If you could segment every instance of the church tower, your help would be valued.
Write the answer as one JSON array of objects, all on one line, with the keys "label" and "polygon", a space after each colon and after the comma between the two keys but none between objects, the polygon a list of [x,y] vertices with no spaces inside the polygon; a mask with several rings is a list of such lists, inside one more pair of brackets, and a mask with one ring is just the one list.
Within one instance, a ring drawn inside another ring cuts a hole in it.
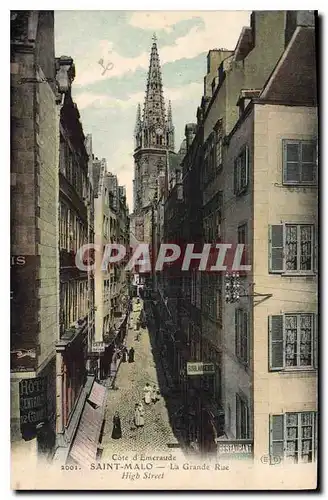
[{"label": "church tower", "polygon": [[134,182],[134,213],[138,214],[146,211],[152,203],[157,193],[158,185],[158,178],[165,173],[167,160],[169,153],[174,153],[174,128],[172,118],[172,111],[170,101],[166,113],[163,90],[162,77],[160,63],[155,34],[154,36],[151,51],[144,105],[142,115],[140,103],[138,106],[134,136],[135,140],[134,161],[135,161]]}]

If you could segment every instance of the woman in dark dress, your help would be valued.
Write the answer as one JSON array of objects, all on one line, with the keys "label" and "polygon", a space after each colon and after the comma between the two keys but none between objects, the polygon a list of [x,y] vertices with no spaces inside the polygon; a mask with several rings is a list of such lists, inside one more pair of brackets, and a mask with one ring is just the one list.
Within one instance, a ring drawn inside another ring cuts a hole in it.
[{"label": "woman in dark dress", "polygon": [[128,358],[129,363],[133,363],[134,361],[134,349],[132,346],[129,351]]},{"label": "woman in dark dress", "polygon": [[112,436],[110,436],[114,439],[119,439],[122,437],[121,424],[120,417],[118,412],[115,412],[113,419],[113,427]]}]

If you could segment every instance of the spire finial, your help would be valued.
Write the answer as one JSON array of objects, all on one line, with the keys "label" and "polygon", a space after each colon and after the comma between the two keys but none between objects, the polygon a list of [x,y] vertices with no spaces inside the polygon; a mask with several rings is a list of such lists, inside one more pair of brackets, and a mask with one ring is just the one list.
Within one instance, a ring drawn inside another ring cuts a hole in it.
[{"label": "spire finial", "polygon": [[154,32],[152,39],[155,44],[157,41],[156,33]]}]

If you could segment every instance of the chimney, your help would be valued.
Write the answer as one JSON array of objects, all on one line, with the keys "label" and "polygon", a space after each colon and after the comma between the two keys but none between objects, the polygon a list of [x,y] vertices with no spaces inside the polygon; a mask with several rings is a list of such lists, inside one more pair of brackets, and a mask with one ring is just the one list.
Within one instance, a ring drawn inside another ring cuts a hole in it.
[{"label": "chimney", "polygon": [[197,125],[194,123],[190,123],[185,126],[185,128],[186,146],[188,151],[191,145],[196,134],[196,129]]},{"label": "chimney", "polygon": [[226,49],[213,49],[208,52],[207,59],[207,73],[204,79],[204,97],[208,98],[212,98],[212,84],[214,80],[218,77],[218,70],[220,65],[223,60],[230,56],[234,52]]}]

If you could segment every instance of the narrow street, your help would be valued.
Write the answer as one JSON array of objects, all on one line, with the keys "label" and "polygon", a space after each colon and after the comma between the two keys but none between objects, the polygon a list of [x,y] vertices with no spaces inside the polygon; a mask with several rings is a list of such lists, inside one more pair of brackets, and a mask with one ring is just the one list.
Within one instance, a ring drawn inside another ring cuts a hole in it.
[{"label": "narrow street", "polygon": [[[140,340],[136,340],[136,331],[134,327],[140,312],[132,312],[127,337],[126,346],[135,348],[135,359],[133,363],[121,362],[115,382],[116,389],[109,389],[102,443],[104,447],[102,459],[109,458],[114,452],[136,451],[141,452],[152,451],[168,451],[172,448],[180,447],[177,437],[177,429],[173,430],[175,413],[181,404],[179,400],[174,398],[166,384],[166,380],[159,354],[151,337],[148,328],[140,328]],[[146,405],[143,401],[143,389],[147,381],[151,386],[155,384],[160,388],[161,396],[159,402]],[[136,402],[143,402],[145,413],[144,417],[145,423],[144,428],[136,429],[133,422],[134,409]],[[113,426],[113,417],[116,410],[120,414],[122,433],[122,438],[117,440],[111,438]]]}]

